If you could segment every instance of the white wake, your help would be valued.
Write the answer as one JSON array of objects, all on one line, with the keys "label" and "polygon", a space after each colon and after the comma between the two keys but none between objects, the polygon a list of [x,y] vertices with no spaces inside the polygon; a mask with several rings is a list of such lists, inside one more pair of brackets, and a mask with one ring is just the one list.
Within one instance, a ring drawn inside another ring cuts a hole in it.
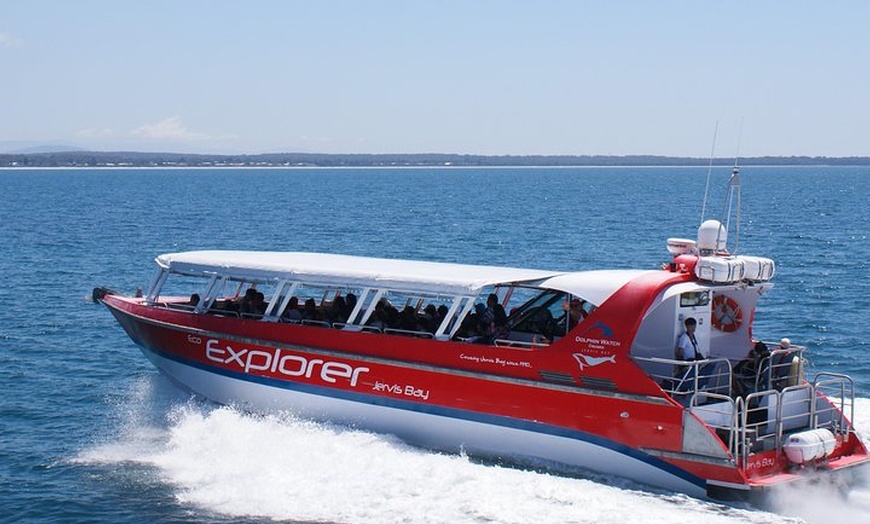
[{"label": "white wake", "polygon": [[[232,517],[253,517],[282,520],[354,523],[418,522],[577,523],[623,524],[630,522],[664,523],[705,521],[711,523],[870,522],[870,479],[845,495],[819,488],[784,493],[777,499],[776,513],[703,501],[684,496],[646,490],[617,478],[582,479],[476,463],[463,456],[437,454],[408,446],[390,437],[300,420],[287,416],[256,416],[206,404],[158,398],[170,386],[159,378],[148,378],[139,385],[116,438],[83,451],[76,460],[93,464],[128,464],[157,472],[180,504]],[[870,399],[857,399],[856,427],[870,432]],[[144,416],[150,409],[160,416]]]}]

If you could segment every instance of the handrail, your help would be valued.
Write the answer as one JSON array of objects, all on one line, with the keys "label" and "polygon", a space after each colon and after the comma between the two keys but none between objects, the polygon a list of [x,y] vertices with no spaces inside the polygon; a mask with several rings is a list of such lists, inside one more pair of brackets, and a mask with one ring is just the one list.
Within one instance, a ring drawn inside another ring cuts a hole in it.
[{"label": "handrail", "polygon": [[[770,427],[769,407],[771,403],[769,399],[781,395],[777,390],[766,390],[749,394],[745,398],[745,408],[741,414],[740,427],[741,441],[743,445],[741,457],[745,465],[752,443],[776,439],[776,447],[780,445],[778,435],[778,424],[774,423],[772,432]],[[763,402],[765,398],[769,398],[767,402]],[[778,417],[773,417],[775,423]],[[778,407],[779,402],[775,401]]]},{"label": "handrail", "polygon": [[[727,446],[732,456],[737,456],[738,450],[738,426],[743,406],[741,397],[734,399],[727,395],[709,392],[699,392],[690,399],[689,410],[704,421],[706,425],[715,429],[727,430],[728,436]],[[727,424],[716,424],[714,419],[723,419],[727,419]],[[712,415],[706,418],[700,414],[705,412]],[[718,401],[711,404],[710,400]]]},{"label": "handrail", "polygon": [[384,333],[381,329],[375,326],[360,325],[351,323],[337,322],[332,323],[332,328],[354,332]]},{"label": "handrail", "polygon": [[424,331],[408,330],[401,329],[395,328],[387,328],[382,331],[386,334],[397,334],[401,335],[412,336],[422,338],[427,338],[431,339],[434,335],[432,333]]},{"label": "handrail", "polygon": [[155,305],[157,305],[165,307],[169,309],[175,309],[179,310],[192,312],[195,310],[195,306],[191,304],[187,303],[160,302]]},{"label": "handrail", "polygon": [[548,347],[550,344],[538,341],[525,341],[505,339],[494,339],[493,344],[498,347],[510,348],[530,351]]},{"label": "handrail", "polygon": [[[709,359],[698,361],[686,361],[654,357],[632,357],[636,360],[658,365],[659,373],[648,372],[649,376],[658,382],[662,390],[698,416],[711,428],[727,431],[728,435],[720,434],[720,438],[725,439],[730,452],[744,464],[758,443],[766,449],[781,449],[785,432],[806,427],[815,428],[819,419],[813,415],[817,405],[815,387],[809,384],[804,384],[754,391],[743,397],[731,392],[731,378],[733,374],[730,361],[726,359]],[[819,379],[819,385],[832,385],[845,390],[847,386],[839,376],[831,376],[830,380]],[[663,374],[662,367],[682,371],[671,375]],[[780,379],[787,378],[787,374],[775,376]],[[837,421],[831,419],[830,423],[836,425]]]},{"label": "handrail", "polygon": [[213,308],[209,308],[207,311],[210,313],[218,315],[239,318],[239,314],[237,311],[224,309]]},{"label": "handrail", "polygon": [[[820,425],[819,420],[820,415],[827,415],[830,419],[831,430],[836,434],[841,434],[847,439],[851,431],[854,418],[855,392],[854,381],[849,375],[829,372],[821,372],[814,377],[813,384],[814,391],[821,394],[828,401],[830,408],[819,411],[818,405],[821,400],[814,396],[813,406],[814,410],[812,414],[814,426]],[[839,420],[835,420],[833,416],[837,410],[839,414]],[[839,407],[835,404],[839,400]],[[845,414],[848,408],[848,416]]]},{"label": "handrail", "polygon": [[[768,356],[764,358],[757,371],[756,382],[756,390],[776,389],[781,390],[785,387],[799,385],[803,372],[803,354],[806,348],[802,346],[789,346],[791,347],[773,349]],[[792,370],[794,358],[797,358],[797,368]]]},{"label": "handrail", "polygon": [[330,323],[326,321],[310,319],[304,319],[299,322],[303,325],[312,326],[327,327],[331,327]]},{"label": "handrail", "polygon": [[640,357],[634,356],[635,360],[668,366],[672,370],[670,374],[647,373],[661,386],[662,390],[678,400],[683,399],[683,405],[691,404],[691,396],[698,392],[716,393],[730,396],[732,379],[732,369],[730,360],[723,358],[710,358],[702,360],[692,361],[654,357]]},{"label": "handrail", "polygon": [[[782,444],[784,432],[802,428],[810,428],[815,429],[817,425],[815,419],[815,391],[812,385],[806,383],[800,385],[787,387],[781,390],[778,398],[777,427],[778,443]],[[803,395],[793,393],[806,392]]]}]

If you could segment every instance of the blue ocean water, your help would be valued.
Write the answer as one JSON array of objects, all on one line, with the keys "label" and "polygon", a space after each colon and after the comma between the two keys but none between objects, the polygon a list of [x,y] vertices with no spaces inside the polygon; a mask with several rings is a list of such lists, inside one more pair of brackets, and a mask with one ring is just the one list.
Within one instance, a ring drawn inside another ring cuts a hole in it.
[{"label": "blue ocean water", "polygon": [[[150,280],[156,254],[197,249],[302,250],[552,269],[654,268],[667,261],[666,237],[695,237],[706,183],[706,168],[438,169],[0,170],[0,272],[5,278],[0,290],[0,519],[15,522],[598,522],[654,521],[769,522],[870,520],[870,480],[846,496],[829,500],[826,493],[796,493],[775,513],[739,506],[727,506],[654,491],[612,478],[568,478],[475,463],[462,456],[444,456],[404,446],[389,437],[281,417],[254,416],[211,405],[180,390],[157,374],[104,309],[86,300],[95,284],[130,293]],[[858,395],[856,425],[870,435],[870,364],[868,360],[870,271],[870,167],[744,167],[740,252],[772,257],[777,263],[776,287],[760,301],[754,335],[771,341],[785,336],[808,347],[816,369],[851,373]],[[719,216],[723,207],[728,169],[715,169],[706,216]]]}]

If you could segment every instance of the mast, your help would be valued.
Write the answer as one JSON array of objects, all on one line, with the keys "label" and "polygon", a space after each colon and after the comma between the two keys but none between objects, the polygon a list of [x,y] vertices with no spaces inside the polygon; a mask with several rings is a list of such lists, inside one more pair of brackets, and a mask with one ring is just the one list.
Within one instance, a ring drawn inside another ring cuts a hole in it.
[{"label": "mast", "polygon": [[741,185],[739,171],[736,161],[728,182],[728,192],[723,216],[725,219],[725,232],[730,231],[731,224],[732,210],[735,217],[735,235],[734,248],[731,254],[735,254],[738,250],[740,237],[740,219],[741,197]]}]

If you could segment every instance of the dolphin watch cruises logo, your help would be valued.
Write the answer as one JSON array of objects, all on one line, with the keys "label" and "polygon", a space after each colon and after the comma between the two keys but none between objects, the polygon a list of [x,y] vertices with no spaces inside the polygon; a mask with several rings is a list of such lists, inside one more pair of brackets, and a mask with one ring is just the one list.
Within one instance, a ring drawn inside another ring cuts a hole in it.
[{"label": "dolphin watch cruises logo", "polygon": [[578,352],[571,354],[577,362],[582,373],[587,368],[595,367],[607,363],[616,364],[616,356],[615,352],[621,345],[621,341],[613,339],[613,330],[607,325],[599,321],[589,327],[575,337],[575,343],[579,344]]}]

